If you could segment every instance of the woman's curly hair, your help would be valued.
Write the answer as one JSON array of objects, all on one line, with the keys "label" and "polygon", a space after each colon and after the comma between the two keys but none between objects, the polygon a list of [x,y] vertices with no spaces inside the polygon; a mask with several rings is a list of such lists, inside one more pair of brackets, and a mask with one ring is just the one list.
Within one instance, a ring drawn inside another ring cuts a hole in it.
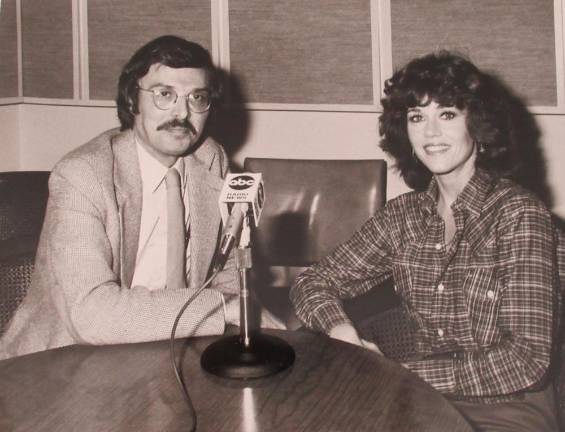
[{"label": "woman's curly hair", "polygon": [[379,130],[381,137],[380,147],[395,159],[396,165],[407,185],[416,190],[421,190],[426,188],[431,178],[431,172],[414,156],[407,130],[407,113],[409,108],[424,105],[433,101],[444,107],[454,106],[467,112],[467,129],[478,148],[476,166],[481,167],[498,176],[513,179],[519,178],[522,167],[520,152],[535,143],[539,137],[539,131],[532,116],[528,112],[523,103],[495,76],[481,71],[465,57],[448,51],[440,51],[413,60],[396,72],[385,84],[385,96],[382,100],[383,112],[380,118]]}]

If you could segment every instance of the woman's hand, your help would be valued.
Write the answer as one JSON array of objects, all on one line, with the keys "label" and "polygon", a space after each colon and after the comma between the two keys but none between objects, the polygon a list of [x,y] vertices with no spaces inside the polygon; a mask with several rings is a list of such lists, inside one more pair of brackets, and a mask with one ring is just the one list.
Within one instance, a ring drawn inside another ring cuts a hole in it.
[{"label": "woman's hand", "polygon": [[331,329],[329,333],[329,337],[336,339],[368,349],[381,355],[383,355],[377,345],[373,343],[360,338],[356,330],[351,324],[347,323],[343,323],[336,326]]}]

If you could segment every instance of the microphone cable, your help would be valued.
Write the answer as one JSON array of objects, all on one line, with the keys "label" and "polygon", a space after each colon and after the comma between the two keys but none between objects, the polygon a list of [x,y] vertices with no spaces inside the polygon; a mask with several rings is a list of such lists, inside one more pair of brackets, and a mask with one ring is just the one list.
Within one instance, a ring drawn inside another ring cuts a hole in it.
[{"label": "microphone cable", "polygon": [[221,267],[217,267],[212,274],[183,305],[176,317],[171,331],[169,348],[170,354],[170,358],[175,377],[178,385],[194,421],[192,426],[188,431],[193,432],[196,430],[197,418],[191,399],[183,379],[180,374],[178,366],[175,359],[176,355],[175,354],[174,340],[177,327],[181,317],[187,308],[200,293],[208,286],[221,270]]}]

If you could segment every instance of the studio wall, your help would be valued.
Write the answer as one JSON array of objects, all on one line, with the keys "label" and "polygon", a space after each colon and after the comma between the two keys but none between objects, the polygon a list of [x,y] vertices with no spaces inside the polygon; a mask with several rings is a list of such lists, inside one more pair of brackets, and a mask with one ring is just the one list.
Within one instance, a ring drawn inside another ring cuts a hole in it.
[{"label": "studio wall", "polygon": [[[432,49],[451,48],[469,55],[479,66],[499,72],[529,104],[541,127],[543,152],[547,162],[548,178],[554,197],[553,211],[565,218],[565,153],[561,142],[565,132],[565,80],[563,70],[563,2],[559,0],[506,0],[502,2],[451,0],[356,0],[349,2],[331,0],[304,2],[297,0],[162,0],[157,8],[154,1],[100,0],[2,0],[0,19],[0,49],[7,60],[0,67],[5,78],[0,87],[0,116],[5,132],[0,141],[4,155],[0,169],[48,169],[67,152],[106,129],[118,125],[113,101],[118,72],[131,53],[148,39],[163,33],[175,33],[199,42],[210,50],[217,65],[232,75],[224,116],[228,121],[222,137],[236,169],[246,156],[301,158],[386,158],[378,147],[377,125],[383,82],[406,59]],[[389,166],[388,199],[408,190],[393,168]],[[492,31],[474,31],[487,23]]]}]

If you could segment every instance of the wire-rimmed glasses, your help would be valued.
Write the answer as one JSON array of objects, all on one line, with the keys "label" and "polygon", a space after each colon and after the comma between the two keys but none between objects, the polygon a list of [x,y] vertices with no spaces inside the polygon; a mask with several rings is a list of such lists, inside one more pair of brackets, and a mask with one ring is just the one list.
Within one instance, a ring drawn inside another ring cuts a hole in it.
[{"label": "wire-rimmed glasses", "polygon": [[157,86],[149,89],[138,87],[140,90],[148,92],[153,95],[153,102],[158,109],[165,110],[171,109],[176,103],[179,97],[187,99],[189,110],[194,113],[202,113],[208,111],[211,105],[211,97],[209,89],[198,89],[193,91],[186,95],[179,95],[173,88],[165,86]]}]

